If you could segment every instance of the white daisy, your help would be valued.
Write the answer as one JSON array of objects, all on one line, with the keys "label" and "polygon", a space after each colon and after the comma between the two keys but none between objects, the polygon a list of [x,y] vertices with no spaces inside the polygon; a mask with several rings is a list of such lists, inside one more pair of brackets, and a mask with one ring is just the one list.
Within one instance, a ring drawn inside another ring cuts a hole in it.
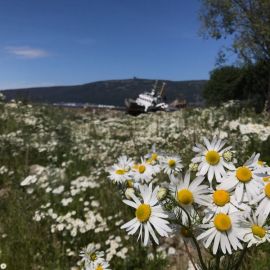
[{"label": "white daisy", "polygon": [[269,182],[270,180],[270,168],[266,163],[266,162],[259,160],[258,160],[256,164],[256,167],[258,171],[259,169],[260,173],[265,174],[263,178],[262,178],[264,182]]},{"label": "white daisy", "polygon": [[210,200],[205,212],[204,222],[208,222],[214,215],[221,212],[226,214],[236,212],[241,210],[242,211],[250,211],[250,207],[247,205],[243,203],[239,203],[235,198],[234,194],[233,194],[226,190],[220,189],[215,189],[217,190],[212,190]]},{"label": "white daisy", "polygon": [[169,217],[164,211],[159,203],[157,198],[158,186],[152,192],[152,182],[149,186],[145,185],[140,185],[139,188],[142,199],[141,201],[137,196],[130,194],[133,200],[123,200],[124,203],[136,209],[135,214],[135,218],[120,227],[123,229],[126,229],[127,233],[132,235],[136,233],[139,229],[139,234],[138,239],[143,239],[143,244],[147,245],[149,238],[149,234],[154,240],[158,245],[159,242],[156,236],[155,231],[161,236],[166,236],[167,238],[169,233],[173,230],[168,226],[169,222],[165,219]]},{"label": "white daisy", "polygon": [[109,174],[109,179],[113,181],[114,182],[119,183],[123,183],[128,180],[130,179],[130,175],[129,170],[127,170],[123,167],[118,164],[115,164],[108,170]]},{"label": "white daisy", "polygon": [[97,250],[94,244],[90,243],[85,249],[84,247],[80,253],[81,258],[82,256],[82,260],[81,260],[84,264],[86,268],[92,269],[96,269],[94,268],[97,263],[102,263],[104,260],[104,252],[100,251],[97,251]]},{"label": "white daisy", "polygon": [[84,269],[87,270],[110,270],[109,266],[110,267],[108,262],[104,261],[102,262],[98,262],[92,267]]},{"label": "white daisy", "polygon": [[142,159],[140,163],[134,164],[132,168],[131,175],[130,173],[132,180],[133,178],[135,182],[145,183],[143,182],[149,183],[153,178],[157,171],[157,165],[152,165],[147,162],[143,159]]},{"label": "white daisy", "polygon": [[160,159],[161,167],[161,168],[164,172],[165,173],[169,175],[173,174],[177,174],[182,170],[183,166],[181,162],[182,161],[180,157],[175,155],[168,155]]},{"label": "white daisy", "polygon": [[258,215],[260,219],[266,217],[268,217],[270,213],[270,182],[264,182],[264,184],[259,195],[254,199],[252,203],[258,203],[258,206],[256,210],[256,215]]},{"label": "white daisy", "polygon": [[263,185],[261,170],[254,166],[258,159],[258,156],[253,155],[244,165],[237,168],[233,171],[229,172],[220,180],[221,184],[217,187],[220,189],[231,190],[235,189],[235,197],[238,202],[249,201],[256,198],[260,193],[261,186]]},{"label": "white daisy", "polygon": [[128,180],[130,179],[130,170],[133,165],[133,163],[132,159],[131,159],[126,156],[122,156],[118,158],[118,163],[112,166],[108,171],[110,175],[109,174],[109,179],[117,183],[123,183]]},{"label": "white daisy", "polygon": [[266,216],[262,217],[262,216],[257,217],[254,213],[251,215],[247,216],[247,220],[244,221],[240,226],[247,230],[246,231],[245,236],[244,234],[243,240],[248,243],[248,247],[250,247],[255,244],[256,245],[263,243],[267,240],[269,243],[270,241],[270,227],[265,224],[266,222]]},{"label": "white daisy", "polygon": [[132,167],[134,163],[131,158],[128,157],[124,155],[122,157],[121,155],[118,159],[118,162],[119,166],[123,168],[128,171],[129,171],[131,167]]},{"label": "white daisy", "polygon": [[204,176],[197,176],[194,180],[190,181],[190,172],[185,173],[184,180],[180,174],[177,178],[173,176],[170,176],[171,182],[170,189],[175,199],[181,207],[178,210],[182,217],[182,221],[185,225],[187,223],[188,217],[187,215],[181,208],[184,208],[191,216],[194,216],[195,212],[193,205],[195,204],[207,206],[209,203],[209,189],[207,185],[201,185],[204,179]]},{"label": "white daisy", "polygon": [[230,147],[223,148],[226,142],[225,140],[214,138],[211,143],[205,138],[203,138],[205,145],[197,144],[194,148],[193,146],[193,151],[197,152],[196,156],[192,160],[193,163],[199,163],[198,171],[197,175],[203,175],[203,176],[207,174],[207,177],[211,185],[214,175],[216,180],[220,180],[222,176],[226,173],[224,168],[231,170],[235,169],[234,168],[233,164],[225,160],[222,154],[232,148]]},{"label": "white daisy", "polygon": [[244,233],[243,229],[239,227],[239,223],[243,218],[241,212],[235,212],[231,214],[221,213],[216,214],[208,224],[201,225],[201,228],[207,229],[196,238],[199,240],[203,240],[203,245],[207,248],[213,243],[212,250],[215,255],[219,247],[223,254],[227,253],[232,254],[232,248],[235,250],[242,249],[242,245],[240,241]]},{"label": "white daisy", "polygon": [[148,160],[146,161],[152,165],[158,164],[159,160],[162,156],[159,152],[160,151],[157,151],[155,144],[154,144],[151,149],[149,153],[145,155],[145,159]]},{"label": "white daisy", "polygon": [[263,160],[258,160],[256,164],[259,168],[263,168],[261,167],[266,168],[268,167],[266,163],[267,162],[261,161]]}]

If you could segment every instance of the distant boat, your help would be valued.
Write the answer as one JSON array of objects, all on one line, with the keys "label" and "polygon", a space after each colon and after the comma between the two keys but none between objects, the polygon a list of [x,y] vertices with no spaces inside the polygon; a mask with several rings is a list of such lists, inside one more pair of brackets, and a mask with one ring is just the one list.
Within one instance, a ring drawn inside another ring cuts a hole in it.
[{"label": "distant boat", "polygon": [[139,95],[135,100],[130,98],[126,99],[125,98],[125,102],[126,108],[128,113],[132,115],[137,115],[143,113],[153,112],[160,111],[167,111],[168,109],[168,105],[165,101],[163,96],[164,90],[166,84],[164,81],[163,83],[160,90],[158,91],[157,87],[158,85],[158,81],[156,81],[151,91],[152,92],[146,92],[139,94]]}]

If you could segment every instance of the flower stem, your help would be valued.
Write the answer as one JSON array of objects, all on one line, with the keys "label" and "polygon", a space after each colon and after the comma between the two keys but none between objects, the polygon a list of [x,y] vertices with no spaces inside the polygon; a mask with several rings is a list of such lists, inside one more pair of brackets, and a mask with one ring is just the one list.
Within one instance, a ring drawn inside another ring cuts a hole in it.
[{"label": "flower stem", "polygon": [[219,251],[216,256],[216,261],[215,270],[219,270],[220,268],[220,261],[221,255],[220,257]]},{"label": "flower stem", "polygon": [[193,236],[193,232],[191,237],[196,247],[200,262],[201,265],[203,270],[207,270],[207,267],[204,262],[202,256],[201,252],[200,247],[194,235]]},{"label": "flower stem", "polygon": [[247,246],[246,244],[240,255],[238,260],[233,269],[236,270],[238,270],[240,267],[242,262],[247,250]]},{"label": "flower stem", "polygon": [[186,251],[191,262],[195,270],[198,270],[195,263],[194,262],[191,254],[189,250],[186,242],[184,240],[184,246],[185,244]]},{"label": "flower stem", "polygon": [[[200,262],[201,266],[202,266],[203,270],[207,270],[207,268],[203,260],[199,244],[198,244],[197,240],[194,235],[191,228],[192,226],[192,224],[191,219],[189,214],[184,207],[179,206],[181,207],[180,208],[184,211],[188,218],[189,228],[187,229],[191,230],[191,237],[196,247]],[[182,226],[188,228],[182,224],[181,224]]]}]

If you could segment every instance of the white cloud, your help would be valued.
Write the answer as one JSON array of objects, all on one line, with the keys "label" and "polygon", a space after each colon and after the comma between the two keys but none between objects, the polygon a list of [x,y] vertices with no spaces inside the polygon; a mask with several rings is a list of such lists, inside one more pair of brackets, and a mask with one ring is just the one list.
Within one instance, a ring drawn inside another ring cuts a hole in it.
[{"label": "white cloud", "polygon": [[5,48],[7,52],[14,55],[19,57],[28,59],[43,58],[48,56],[49,54],[48,52],[42,49],[29,47],[30,46],[9,46]]}]

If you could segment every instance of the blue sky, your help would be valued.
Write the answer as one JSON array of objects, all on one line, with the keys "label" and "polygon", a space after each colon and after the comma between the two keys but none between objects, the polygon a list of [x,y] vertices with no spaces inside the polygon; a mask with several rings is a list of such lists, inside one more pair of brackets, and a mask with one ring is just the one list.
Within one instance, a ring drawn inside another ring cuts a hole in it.
[{"label": "blue sky", "polygon": [[200,24],[198,17],[199,0],[72,0],[0,0],[0,89],[35,86],[60,85],[80,84],[98,80],[131,78],[135,76],[141,78],[165,79],[178,80],[205,79],[209,78],[209,71],[214,68],[216,56],[220,48],[224,45],[226,41],[205,40],[198,36]]}]

